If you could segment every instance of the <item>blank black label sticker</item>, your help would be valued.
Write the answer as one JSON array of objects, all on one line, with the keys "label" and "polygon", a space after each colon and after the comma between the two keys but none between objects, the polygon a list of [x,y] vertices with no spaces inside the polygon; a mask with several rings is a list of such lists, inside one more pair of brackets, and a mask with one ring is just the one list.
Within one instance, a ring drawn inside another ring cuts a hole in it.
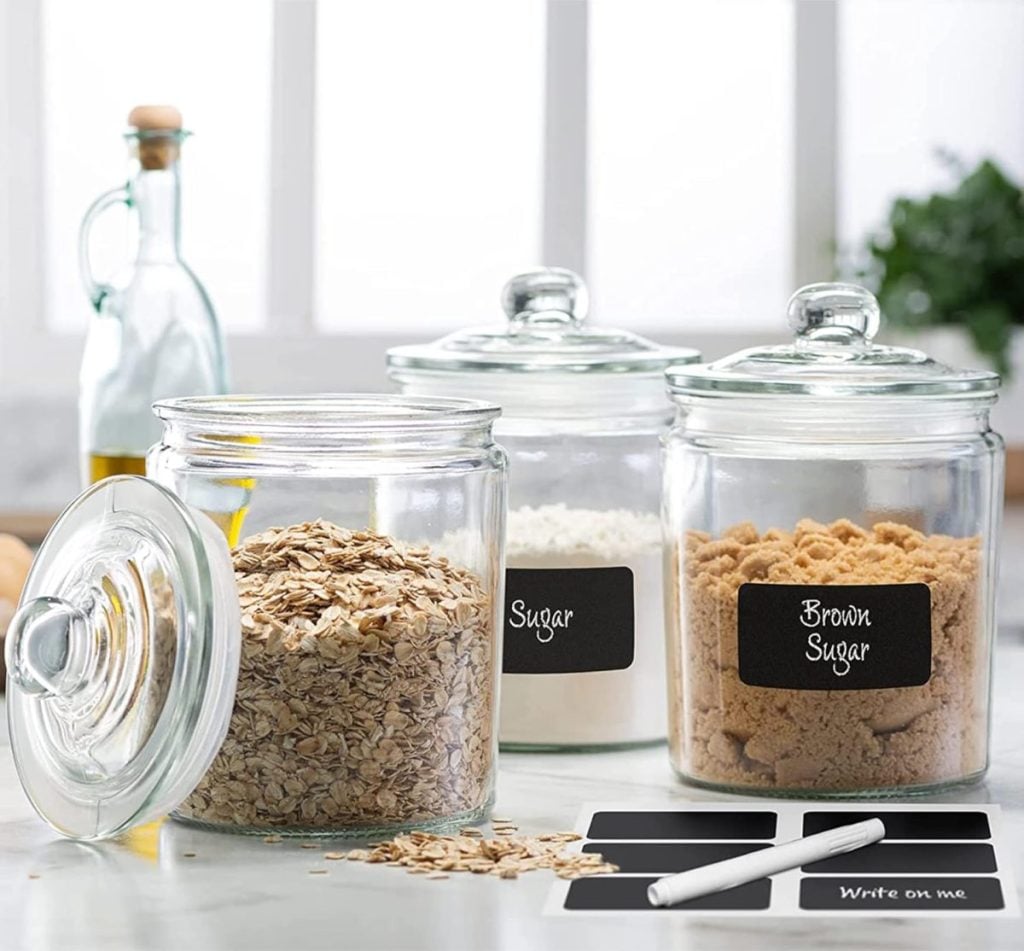
[{"label": "blank black label sticker", "polygon": [[848,853],[831,856],[803,867],[803,871],[813,873],[988,873],[996,871],[995,855],[991,845],[976,843],[957,843],[951,844],[929,843],[914,844],[881,842]]},{"label": "blank black label sticker", "polygon": [[653,811],[647,812],[601,811],[593,814],[587,837],[594,840],[632,840],[645,839],[688,840],[773,839],[776,833],[777,813],[770,811],[745,811],[725,812],[703,811]]},{"label": "blank black label sticker", "polygon": [[770,847],[768,843],[640,843],[600,842],[586,844],[582,851],[601,853],[608,862],[618,866],[622,873],[647,873],[670,874],[692,869],[733,858]]},{"label": "blank black label sticker", "polygon": [[907,910],[939,911],[956,910],[998,910],[1005,907],[999,879],[980,877],[900,877],[896,878],[811,878],[802,880],[800,888],[800,908],[807,910],[851,910],[862,909],[866,911]]},{"label": "blank black label sticker", "polygon": [[564,907],[569,910],[645,910],[653,912],[719,910],[727,911],[768,909],[771,896],[771,881],[762,879],[727,890],[663,908],[652,907],[647,898],[647,888],[658,879],[654,877],[601,877],[577,879],[571,882]]},{"label": "blank black label sticker", "polygon": [[916,840],[925,839],[989,839],[991,834],[987,815],[983,812],[899,812],[887,811],[879,812],[821,811],[805,813],[802,835],[808,836],[834,828],[875,818],[882,820],[885,826],[885,841],[904,839]]},{"label": "blank black label sticker", "polygon": [[793,585],[746,583],[739,588],[738,617],[739,676],[745,685],[808,690],[872,689],[917,686],[929,682],[931,671],[931,629],[930,590],[926,584],[866,585]]},{"label": "blank black label sticker", "polygon": [[506,573],[503,669],[504,673],[568,673],[627,669],[632,665],[634,657],[634,588],[632,571],[625,567],[605,568],[531,569],[511,568]]}]

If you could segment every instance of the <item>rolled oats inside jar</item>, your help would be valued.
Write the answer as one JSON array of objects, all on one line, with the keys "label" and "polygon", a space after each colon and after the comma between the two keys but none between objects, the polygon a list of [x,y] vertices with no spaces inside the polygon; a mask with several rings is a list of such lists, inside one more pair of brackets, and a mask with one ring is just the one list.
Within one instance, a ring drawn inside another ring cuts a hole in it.
[{"label": "rolled oats inside jar", "polygon": [[242,654],[234,709],[227,738],[202,782],[177,812],[185,817],[250,827],[285,826],[311,827],[400,825],[473,812],[488,804],[493,763],[493,688],[491,604],[479,578],[422,548],[406,548],[388,537],[318,521],[269,531],[247,538],[233,552],[242,616]]}]

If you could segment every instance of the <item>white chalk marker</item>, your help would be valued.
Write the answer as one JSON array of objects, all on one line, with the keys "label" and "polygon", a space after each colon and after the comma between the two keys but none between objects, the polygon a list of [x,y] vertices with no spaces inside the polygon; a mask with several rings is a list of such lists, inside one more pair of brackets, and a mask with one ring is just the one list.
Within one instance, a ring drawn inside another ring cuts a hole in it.
[{"label": "white chalk marker", "polygon": [[881,819],[875,818],[834,829],[663,878],[649,886],[647,896],[652,906],[667,906],[725,890],[835,855],[850,852],[879,841],[885,834],[885,827]]}]

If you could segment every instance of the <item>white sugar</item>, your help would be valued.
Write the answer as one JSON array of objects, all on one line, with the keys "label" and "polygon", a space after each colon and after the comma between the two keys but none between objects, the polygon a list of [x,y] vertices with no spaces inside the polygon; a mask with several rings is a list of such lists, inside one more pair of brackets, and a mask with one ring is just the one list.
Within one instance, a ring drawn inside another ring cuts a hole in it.
[{"label": "white sugar", "polygon": [[623,510],[595,510],[571,508],[561,503],[534,507],[524,506],[508,513],[508,537],[506,551],[510,564],[515,558],[548,557],[576,554],[586,554],[612,560],[645,551],[660,550],[661,540],[660,520],[657,515]]},{"label": "white sugar", "polygon": [[581,746],[653,742],[666,735],[665,664],[661,531],[659,518],[654,514],[621,510],[596,510],[572,508],[560,503],[512,510],[508,516],[507,564],[509,568],[581,568],[626,567],[633,573],[635,640],[634,661],[627,669],[576,673],[504,674],[502,684],[500,735],[503,744]]}]

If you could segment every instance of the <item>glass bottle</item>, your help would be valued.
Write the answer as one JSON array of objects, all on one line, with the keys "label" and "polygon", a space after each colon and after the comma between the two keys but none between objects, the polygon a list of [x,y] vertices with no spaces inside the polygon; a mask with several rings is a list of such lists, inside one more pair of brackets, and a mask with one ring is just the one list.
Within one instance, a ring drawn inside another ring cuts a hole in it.
[{"label": "glass bottle", "polygon": [[[88,210],[81,226],[79,250],[82,276],[96,315],[89,326],[80,378],[80,443],[83,484],[117,474],[145,474],[145,452],[160,438],[160,425],[150,408],[158,399],[194,395],[222,394],[227,390],[225,359],[220,331],[207,291],[180,257],[180,146],[188,135],[177,109],[167,106],[138,106],[129,115],[130,130],[125,136],[131,149],[134,169],[127,184],[101,195]],[[138,253],[126,279],[116,285],[96,279],[91,265],[89,244],[92,227],[101,212],[120,203],[136,211],[139,225]]]}]

